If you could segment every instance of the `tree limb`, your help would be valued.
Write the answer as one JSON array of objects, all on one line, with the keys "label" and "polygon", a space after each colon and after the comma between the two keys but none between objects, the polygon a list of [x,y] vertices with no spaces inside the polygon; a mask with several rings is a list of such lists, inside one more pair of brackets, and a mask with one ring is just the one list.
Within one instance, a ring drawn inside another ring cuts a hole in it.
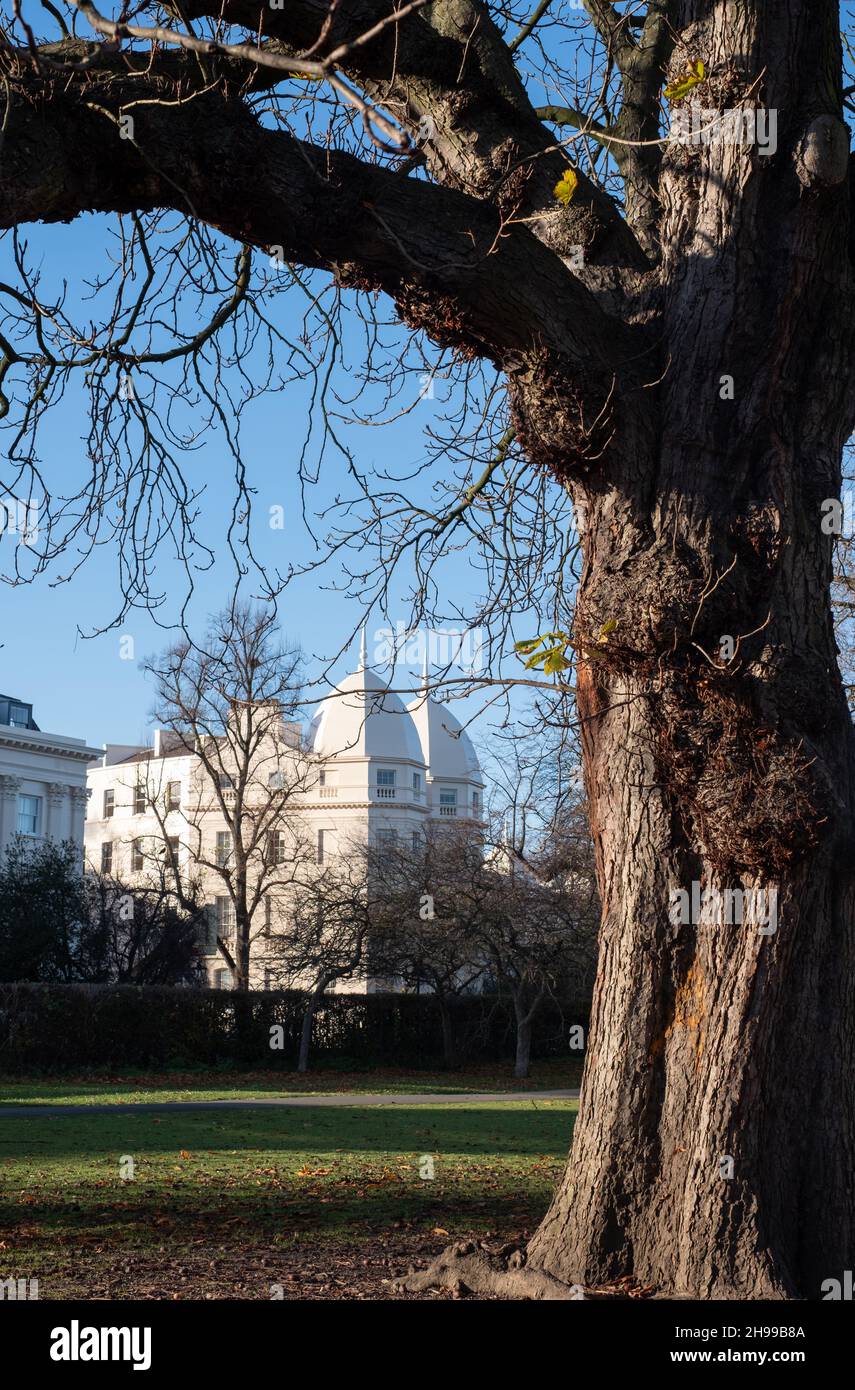
[{"label": "tree limb", "polygon": [[[169,206],[206,223],[245,244],[276,249],[280,259],[332,270],[343,284],[390,293],[406,323],[424,329],[439,343],[504,364],[535,348],[559,354],[567,369],[579,368],[605,388],[630,345],[626,333],[599,309],[593,297],[524,226],[504,227],[496,210],[458,191],[408,179],[344,153],[322,151],[283,132],[262,128],[244,104],[218,90],[201,91],[178,101],[156,100],[173,91],[174,63],[164,85],[158,56],[145,71],[127,71],[124,55],[113,55],[109,65],[77,86],[29,74],[14,84],[0,179],[0,227],[31,221],[67,221],[86,211],[140,212]],[[133,138],[122,138],[119,116],[130,110],[134,118]]]}]

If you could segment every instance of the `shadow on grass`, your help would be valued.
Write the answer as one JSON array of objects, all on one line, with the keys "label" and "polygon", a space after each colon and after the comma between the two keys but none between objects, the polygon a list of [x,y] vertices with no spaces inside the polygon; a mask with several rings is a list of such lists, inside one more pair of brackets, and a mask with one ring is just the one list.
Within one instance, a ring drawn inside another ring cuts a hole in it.
[{"label": "shadow on grass", "polygon": [[499,1155],[532,1155],[567,1149],[576,1105],[572,1102],[532,1101],[468,1107],[464,1101],[452,1107],[375,1107],[348,1106],[202,1111],[78,1114],[72,1106],[67,1114],[0,1119],[0,1162],[28,1157],[52,1162],[182,1150],[203,1150],[209,1154],[240,1149],[260,1149],[268,1153],[298,1153],[332,1151],[412,1154],[436,1150],[466,1154]]},{"label": "shadow on grass", "polygon": [[[41,1252],[123,1248],[169,1249],[180,1243],[228,1245],[240,1240],[291,1241],[336,1234],[360,1237],[386,1227],[501,1229],[534,1223],[543,1213],[567,1152],[574,1114],[569,1103],[370,1109],[351,1107],[216,1114],[74,1115],[0,1122],[0,1226],[11,1238],[7,1249],[37,1260]],[[134,1181],[122,1182],[118,1162],[129,1155],[134,1159]]]}]

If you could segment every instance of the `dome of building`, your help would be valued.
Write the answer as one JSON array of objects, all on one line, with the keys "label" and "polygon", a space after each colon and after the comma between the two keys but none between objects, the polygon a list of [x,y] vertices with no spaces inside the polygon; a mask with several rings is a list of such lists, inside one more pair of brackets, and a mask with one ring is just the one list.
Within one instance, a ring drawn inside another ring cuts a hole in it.
[{"label": "dome of building", "polygon": [[481,772],[474,746],[458,720],[444,705],[423,694],[406,706],[417,732],[421,750],[421,756],[433,779],[463,779],[483,783]]},{"label": "dome of building", "polygon": [[340,682],[333,693],[322,700],[312,721],[309,738],[312,751],[323,757],[347,756],[372,758],[387,761],[408,761],[421,765],[423,761],[420,741],[413,721],[400,698],[366,665],[363,640],[359,669]]}]

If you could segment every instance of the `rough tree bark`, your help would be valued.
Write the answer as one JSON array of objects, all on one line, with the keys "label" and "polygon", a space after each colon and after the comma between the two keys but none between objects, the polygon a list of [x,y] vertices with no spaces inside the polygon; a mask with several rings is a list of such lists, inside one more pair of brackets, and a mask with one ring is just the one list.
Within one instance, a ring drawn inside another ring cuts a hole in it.
[{"label": "rough tree bark", "polygon": [[[507,1258],[458,1248],[416,1279],[534,1298],[575,1298],[574,1286],[631,1274],[663,1291],[705,1297],[814,1297],[855,1258],[855,1097],[855,919],[853,915],[853,732],[838,671],[829,600],[832,539],[821,530],[821,501],[839,494],[842,444],[852,428],[853,268],[850,240],[848,133],[842,119],[841,49],[835,0],[655,0],[637,38],[605,0],[585,0],[626,81],[621,139],[649,138],[663,81],[704,60],[703,108],[777,111],[778,152],[770,156],[722,142],[638,150],[620,158],[629,183],[624,214],[584,177],[566,209],[551,192],[567,161],[531,106],[484,4],[439,0],[342,60],[363,90],[390,102],[410,129],[429,114],[428,180],[414,180],[260,127],[245,108],[228,61],[217,59],[220,81],[192,103],[146,104],[139,97],[200,81],[187,54],[159,54],[149,68],[104,51],[98,101],[114,110],[136,97],[136,146],[129,146],[69,82],[40,77],[18,56],[0,176],[0,224],[71,218],[86,209],[179,207],[254,245],[283,244],[287,258],[333,269],[341,284],[386,290],[406,323],[505,370],[516,431],[531,459],[573,492],[583,524],[584,566],[576,620],[585,765],[604,915],[582,1101],[567,1172],[529,1249]],[[693,888],[765,892],[741,926],[675,922],[671,895]],[[314,43],[327,5],[292,0],[262,21],[286,52]],[[382,0],[364,0],[335,14],[325,51],[390,12]],[[240,15],[241,6],[191,0],[189,16]],[[585,246],[584,270],[568,269],[568,249]],[[258,7],[244,6],[248,28],[258,29]],[[98,150],[98,161],[78,159],[81,143]],[[765,919],[776,896],[775,932]]]},{"label": "rough tree bark", "polygon": [[[569,1281],[597,1282],[631,1270],[646,1284],[703,1297],[819,1296],[822,1280],[851,1265],[855,1242],[853,1187],[853,732],[838,671],[829,607],[830,541],[818,524],[821,500],[839,493],[841,445],[851,426],[851,265],[847,259],[847,136],[832,105],[839,65],[835,7],[790,2],[776,5],[680,5],[693,47],[722,85],[707,105],[737,106],[746,89],[733,64],[737,52],[764,81],[766,103],[779,111],[782,149],[764,168],[727,146],[668,152],[661,175],[663,266],[661,320],[670,366],[659,392],[656,441],[624,439],[585,496],[587,531],[578,624],[591,633],[612,616],[627,635],[616,653],[581,669],[586,770],[604,909],[600,960],[580,1114],[567,1173],[527,1256],[530,1265]],[[672,925],[665,907],[673,890],[696,883],[777,893],[777,930],[769,935],[755,915],[740,926]],[[719,644],[753,632],[730,662]],[[734,377],[734,400],[718,389],[724,374]]]}]

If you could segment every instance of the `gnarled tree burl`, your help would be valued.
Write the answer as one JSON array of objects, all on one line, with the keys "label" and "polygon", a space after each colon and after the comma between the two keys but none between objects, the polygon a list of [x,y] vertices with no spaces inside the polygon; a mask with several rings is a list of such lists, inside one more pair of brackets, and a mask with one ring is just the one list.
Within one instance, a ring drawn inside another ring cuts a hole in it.
[{"label": "gnarled tree burl", "polygon": [[[603,100],[587,92],[587,109],[536,105],[527,89],[529,44],[557,45],[581,15],[557,0],[520,36],[504,5],[475,1],[289,0],[278,10],[255,0],[194,0],[111,11],[56,0],[50,11],[76,17],[65,38],[39,39],[36,4],[17,6],[2,43],[0,223],[67,222],[82,213],[172,209],[252,247],[281,247],[285,262],[332,271],[339,285],[388,294],[403,322],[468,361],[494,364],[505,375],[511,425],[530,462],[571,493],[583,522],[583,567],[575,619],[578,699],[603,909],[599,966],[581,1109],[567,1171],[529,1248],[509,1258],[452,1250],[428,1276],[518,1296],[549,1297],[628,1274],[662,1290],[704,1297],[814,1297],[855,1258],[855,935],[853,931],[853,732],[838,670],[829,599],[833,538],[822,531],[822,502],[839,494],[842,447],[853,425],[853,289],[849,157],[839,6],[834,0],[585,0],[587,30],[602,58]],[[298,137],[259,114],[258,95],[287,82],[296,69],[368,126],[361,153]],[[777,113],[777,148],[712,135],[668,141],[665,87],[692,72],[696,85],[671,93],[670,108]],[[673,893],[693,887],[763,893],[740,925],[672,921]],[[569,202],[554,193],[582,140],[608,153],[581,167]],[[596,172],[607,167],[623,181],[616,198]]]}]

